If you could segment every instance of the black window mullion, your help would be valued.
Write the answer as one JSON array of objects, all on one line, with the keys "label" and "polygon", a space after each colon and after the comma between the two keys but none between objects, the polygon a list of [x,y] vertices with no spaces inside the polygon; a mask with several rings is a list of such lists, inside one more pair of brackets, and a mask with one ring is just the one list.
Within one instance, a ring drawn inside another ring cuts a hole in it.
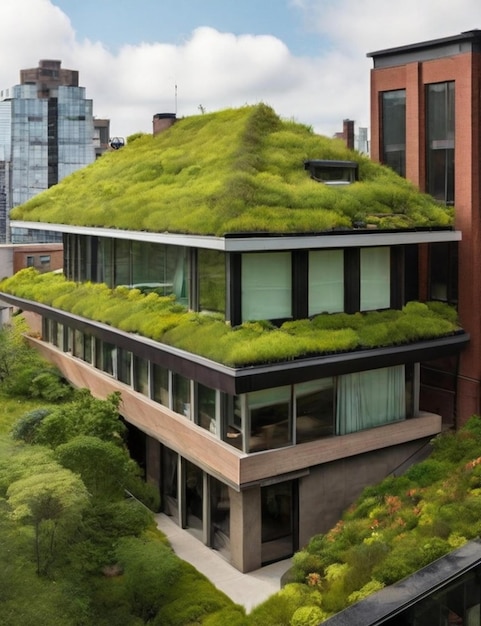
[{"label": "black window mullion", "polygon": [[347,248],[344,252],[344,300],[345,304],[344,309],[346,313],[354,313],[360,310],[360,248]]}]

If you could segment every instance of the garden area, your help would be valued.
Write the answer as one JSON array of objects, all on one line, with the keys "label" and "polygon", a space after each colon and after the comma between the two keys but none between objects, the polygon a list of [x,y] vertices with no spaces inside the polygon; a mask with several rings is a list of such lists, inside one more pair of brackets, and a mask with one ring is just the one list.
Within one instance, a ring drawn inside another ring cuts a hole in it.
[{"label": "garden area", "polygon": [[118,416],[119,395],[114,394],[104,401],[94,399],[87,390],[73,390],[66,381],[23,342],[24,322],[18,315],[11,328],[0,330],[0,548],[2,556],[0,595],[2,626],[103,626],[138,626],[145,624],[168,626],[314,626],[354,602],[406,576],[481,534],[481,418],[474,416],[459,433],[448,432],[434,439],[432,456],[397,478],[391,477],[367,489],[328,533],[316,536],[293,557],[293,567],[283,589],[247,614],[187,563],[177,558],[155,525],[152,512],[159,509],[158,493],[143,481],[141,470],[128,454],[123,423]]}]

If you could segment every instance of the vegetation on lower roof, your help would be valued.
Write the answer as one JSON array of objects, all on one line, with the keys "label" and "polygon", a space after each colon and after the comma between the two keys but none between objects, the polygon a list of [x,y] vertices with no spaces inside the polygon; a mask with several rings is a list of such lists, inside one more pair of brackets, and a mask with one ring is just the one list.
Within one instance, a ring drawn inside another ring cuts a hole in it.
[{"label": "vegetation on lower roof", "polygon": [[436,302],[424,303],[410,302],[401,310],[390,310],[351,314],[322,314],[310,319],[287,321],[279,329],[266,321],[246,322],[232,329],[220,316],[190,312],[171,297],[160,296],[155,293],[143,294],[140,290],[121,287],[110,289],[104,284],[85,283],[79,284],[65,279],[63,275],[54,273],[39,274],[34,268],[27,268],[0,282],[0,292],[41,303],[93,320],[107,324],[124,331],[141,335],[233,367],[285,361],[305,357],[370,348],[397,345],[454,334],[459,330],[456,311],[444,303]]},{"label": "vegetation on lower roof", "polygon": [[[281,120],[269,106],[260,105],[190,117],[177,121],[171,128],[154,137],[147,135],[137,136],[122,149],[105,154],[93,164],[74,173],[56,185],[11,211],[11,219],[120,229],[216,235],[237,232],[318,232],[356,227],[409,228],[450,226],[453,222],[453,210],[443,206],[386,167],[377,164],[355,151],[348,150],[342,141],[316,135],[306,126],[290,121]],[[360,182],[348,186],[333,188],[312,180],[304,168],[304,161],[315,159],[351,160],[358,162]]]},{"label": "vegetation on lower roof", "polygon": [[[254,623],[269,626],[300,624],[321,624],[329,617],[375,592],[408,576],[481,534],[481,418],[474,415],[459,432],[448,431],[432,440],[433,452],[427,460],[411,466],[406,473],[398,477],[390,476],[378,484],[365,488],[359,499],[345,513],[340,521],[327,533],[314,536],[304,548],[294,555],[292,577],[296,581],[254,609],[250,617]],[[313,621],[295,621],[295,617],[307,616],[310,611]]]}]

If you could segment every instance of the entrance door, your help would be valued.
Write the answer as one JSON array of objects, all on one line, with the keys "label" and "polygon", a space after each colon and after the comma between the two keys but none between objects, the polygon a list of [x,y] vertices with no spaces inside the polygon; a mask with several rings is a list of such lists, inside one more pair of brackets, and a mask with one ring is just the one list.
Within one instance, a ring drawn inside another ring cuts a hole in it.
[{"label": "entrance door", "polygon": [[262,544],[262,565],[292,556],[298,546],[297,481],[288,481],[282,483],[261,487]]}]

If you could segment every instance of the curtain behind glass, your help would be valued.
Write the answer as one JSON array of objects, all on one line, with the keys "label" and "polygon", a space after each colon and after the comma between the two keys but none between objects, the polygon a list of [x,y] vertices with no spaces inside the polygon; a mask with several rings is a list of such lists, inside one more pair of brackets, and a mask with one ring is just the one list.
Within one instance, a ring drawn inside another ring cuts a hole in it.
[{"label": "curtain behind glass", "polygon": [[266,320],[292,318],[291,291],[292,277],[291,262],[291,256],[289,252],[281,252],[277,253],[251,253],[242,255],[242,320]]},{"label": "curtain behind glass", "polygon": [[393,367],[354,373],[338,377],[337,388],[336,427],[337,434],[342,435],[400,420],[406,418],[405,399],[405,379],[404,364]]},{"label": "curtain behind glass", "polygon": [[386,247],[377,247],[375,248],[361,248],[360,263],[361,278],[360,285],[360,311],[390,308],[390,248]]},{"label": "curtain behind glass", "polygon": [[324,250],[322,251],[310,251],[309,256],[309,316],[316,315],[324,312],[331,313],[344,311],[344,273],[343,250]]}]

